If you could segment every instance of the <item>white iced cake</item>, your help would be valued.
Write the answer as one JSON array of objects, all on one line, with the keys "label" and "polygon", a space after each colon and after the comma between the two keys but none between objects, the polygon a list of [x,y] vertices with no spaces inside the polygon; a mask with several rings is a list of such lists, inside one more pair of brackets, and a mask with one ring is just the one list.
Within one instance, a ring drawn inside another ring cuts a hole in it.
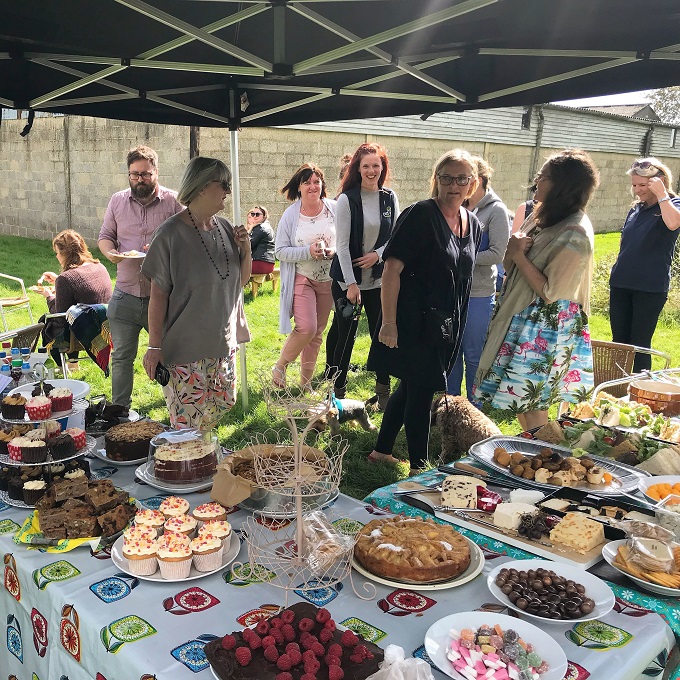
[{"label": "white iced cake", "polygon": [[475,509],[477,502],[477,486],[482,486],[486,487],[486,483],[473,477],[462,475],[450,475],[444,479],[442,484],[441,501],[441,505],[450,507]]},{"label": "white iced cake", "polygon": [[499,504],[494,511],[493,519],[493,523],[500,528],[513,530],[517,530],[520,524],[521,516],[527,514],[533,514],[539,511],[536,507],[527,503],[515,502],[505,502]]},{"label": "white iced cake", "polygon": [[578,552],[584,554],[603,543],[605,540],[603,524],[589,518],[581,512],[569,512],[550,532],[550,540],[573,549]]}]

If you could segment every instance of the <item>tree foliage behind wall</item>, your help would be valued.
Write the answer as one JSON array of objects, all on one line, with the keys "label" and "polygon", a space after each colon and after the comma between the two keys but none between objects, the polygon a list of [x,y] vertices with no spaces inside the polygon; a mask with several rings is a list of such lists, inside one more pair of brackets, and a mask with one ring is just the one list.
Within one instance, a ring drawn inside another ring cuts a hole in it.
[{"label": "tree foliage behind wall", "polygon": [[680,124],[680,85],[676,86],[654,90],[650,95],[650,103],[656,113],[664,123]]}]

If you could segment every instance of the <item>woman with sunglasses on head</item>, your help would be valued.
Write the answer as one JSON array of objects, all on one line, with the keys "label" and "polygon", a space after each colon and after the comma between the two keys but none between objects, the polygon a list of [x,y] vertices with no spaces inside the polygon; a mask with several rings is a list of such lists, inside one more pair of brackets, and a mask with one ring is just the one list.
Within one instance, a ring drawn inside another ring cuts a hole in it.
[{"label": "woman with sunglasses on head", "polygon": [[[299,167],[281,191],[292,203],[283,214],[277,228],[275,252],[280,262],[281,280],[279,322],[279,331],[288,335],[278,360],[272,370],[272,384],[280,388],[286,387],[286,371],[288,364],[300,357],[301,388],[307,388],[313,376],[320,347],[332,305],[330,266],[335,250],[336,234],[334,221],[336,202],[327,198],[323,171],[314,164],[306,163]],[[291,324],[291,317],[295,322],[294,329]]]},{"label": "woman with sunglasses on head", "polygon": [[268,220],[268,212],[266,208],[262,206],[254,206],[247,214],[247,219],[246,228],[250,236],[251,248],[253,264],[252,265],[252,274],[269,274],[274,270],[275,260],[275,238],[273,230]]},{"label": "woman with sunglasses on head", "polygon": [[[380,298],[381,279],[384,265],[382,254],[399,213],[399,205],[396,193],[384,187],[389,174],[389,163],[385,149],[377,143],[364,143],[356,150],[343,176],[336,216],[337,240],[337,253],[331,268],[333,297],[337,307],[339,300],[345,298],[354,306],[362,305],[366,312],[371,338],[377,333],[381,307]],[[333,334],[327,344],[327,364],[330,371],[337,371],[335,382],[335,394],[339,399],[346,395],[347,374],[358,326],[358,315],[335,314],[334,322],[337,326],[337,334]],[[376,376],[376,395],[372,400],[383,411],[390,395],[389,375],[380,371]]]},{"label": "woman with sunglasses on head", "polygon": [[[667,299],[670,282],[671,266],[680,224],[680,200],[672,190],[673,181],[670,169],[656,158],[643,158],[635,161],[627,173],[631,178],[631,190],[635,200],[628,214],[622,230],[619,254],[610,276],[610,324],[614,341],[650,349],[652,339],[659,317]],[[651,369],[651,355],[637,352],[633,367],[635,373]]]},{"label": "woman with sunglasses on head", "polygon": [[459,351],[466,320],[473,269],[482,234],[481,222],[462,205],[476,191],[478,182],[477,165],[468,152],[456,148],[443,155],[435,164],[431,180],[431,198],[412,205],[400,215],[393,234],[383,253],[385,261],[382,284],[382,317],[379,333],[373,337],[367,368],[401,379],[387,404],[375,448],[368,457],[369,462],[399,463],[392,453],[397,436],[403,425],[406,435],[411,473],[415,474],[427,458],[432,399],[436,391],[446,390],[446,377]]},{"label": "woman with sunglasses on head", "polygon": [[206,430],[212,429],[235,403],[235,356],[237,344],[250,339],[241,304],[241,290],[251,276],[251,255],[250,240],[245,226],[233,227],[226,219],[217,216],[231,191],[231,172],[221,160],[197,156],[187,164],[177,198],[186,208],[160,225],[155,233],[142,266],[142,274],[152,281],[149,305],[149,346],[142,362],[149,379],[155,379],[158,365],[162,362],[169,371],[169,383],[163,387],[172,426],[178,428],[193,427]]},{"label": "woman with sunglasses on head", "polygon": [[578,149],[569,149],[548,157],[536,178],[535,209],[519,230],[510,237],[504,263],[507,273],[499,304],[492,319],[476,376],[474,398],[484,406],[509,410],[515,413],[522,428],[527,430],[547,423],[549,406],[559,401],[580,401],[593,384],[592,359],[588,319],[593,263],[593,228],[584,211],[599,181],[599,173],[589,155]]}]

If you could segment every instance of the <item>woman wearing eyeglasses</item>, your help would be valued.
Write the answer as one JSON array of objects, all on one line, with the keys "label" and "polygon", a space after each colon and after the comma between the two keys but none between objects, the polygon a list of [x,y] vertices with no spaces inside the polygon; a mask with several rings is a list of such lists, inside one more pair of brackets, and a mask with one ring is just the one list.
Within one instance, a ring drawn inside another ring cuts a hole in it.
[{"label": "woman wearing eyeglasses", "polygon": [[[619,254],[610,276],[610,324],[614,341],[650,349],[652,339],[659,317],[667,299],[671,274],[671,266],[680,224],[680,200],[672,190],[673,182],[670,169],[656,158],[644,158],[635,161],[627,172],[631,179],[631,190],[635,200],[628,214],[622,230]],[[634,373],[651,369],[651,355],[637,352],[633,367]]]},{"label": "woman wearing eyeglasses", "polygon": [[[389,174],[389,163],[385,149],[377,143],[364,143],[356,150],[343,176],[336,217],[337,239],[337,255],[331,267],[333,297],[337,307],[339,299],[346,298],[352,305],[362,305],[366,313],[371,338],[377,333],[381,309],[380,292],[384,263],[382,255],[399,213],[399,204],[396,194],[384,186]],[[338,333],[329,334],[327,341],[327,365],[331,371],[336,370],[335,393],[339,399],[346,395],[347,374],[358,327],[358,315],[345,316],[341,313],[335,315],[334,322]],[[390,396],[390,382],[388,373],[380,372],[376,374],[376,394],[372,401],[383,411]]]},{"label": "woman wearing eyeglasses", "polygon": [[508,410],[516,414],[524,430],[547,424],[549,406],[559,401],[580,401],[593,384],[592,359],[588,319],[593,262],[593,228],[584,210],[599,181],[599,173],[591,158],[582,150],[570,149],[553,155],[545,162],[536,178],[535,209],[519,230],[510,237],[505,259],[507,276],[498,306],[492,319],[476,376],[474,397],[485,406]]},{"label": "woman wearing eyeglasses", "polygon": [[253,261],[252,268],[252,274],[268,274],[273,271],[275,263],[275,238],[273,230],[268,220],[268,213],[266,208],[262,206],[254,206],[247,214],[247,219],[246,228],[250,236],[252,256]]},{"label": "woman wearing eyeglasses", "polygon": [[[278,360],[272,370],[272,384],[280,389],[286,387],[286,366],[300,357],[301,388],[307,388],[313,376],[324,332],[332,306],[330,262],[335,252],[336,234],[334,221],[336,202],[327,198],[323,171],[314,164],[306,163],[299,167],[281,191],[292,203],[283,214],[277,228],[275,253],[280,262],[281,280],[279,320],[279,331],[288,335]],[[292,328],[291,317],[296,324]]]},{"label": "woman wearing eyeglasses", "polygon": [[163,388],[172,427],[179,428],[193,427],[208,430],[214,428],[235,402],[235,356],[237,344],[250,339],[240,300],[241,290],[251,276],[251,252],[249,236],[244,226],[233,227],[226,219],[217,216],[231,191],[231,172],[221,160],[196,156],[189,163],[182,178],[177,198],[186,208],[160,225],[155,233],[142,266],[142,274],[152,282],[149,309],[149,346],[142,362],[148,377],[153,380],[159,363],[163,363],[170,373],[169,383]]},{"label": "woman wearing eyeglasses", "polygon": [[411,474],[415,474],[427,458],[432,398],[436,392],[446,390],[446,377],[459,351],[466,319],[474,264],[481,239],[482,229],[479,220],[462,205],[474,193],[478,183],[477,166],[468,152],[456,148],[441,157],[435,164],[431,180],[431,198],[414,204],[400,215],[393,234],[383,253],[385,264],[382,280],[382,317],[379,333],[373,337],[367,368],[401,379],[387,404],[375,448],[368,457],[369,462],[399,463],[392,453],[397,436],[403,425],[406,435]]}]

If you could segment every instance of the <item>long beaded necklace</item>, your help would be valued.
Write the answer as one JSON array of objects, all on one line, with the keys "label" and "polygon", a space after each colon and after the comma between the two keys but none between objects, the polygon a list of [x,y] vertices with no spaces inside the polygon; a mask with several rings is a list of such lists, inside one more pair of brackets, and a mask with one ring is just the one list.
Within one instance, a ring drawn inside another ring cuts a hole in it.
[{"label": "long beaded necklace", "polygon": [[212,221],[219,234],[224,252],[227,268],[226,274],[223,275],[212,257],[199,228],[196,223],[189,207],[187,205],[187,212],[193,225],[197,232],[205,250],[210,260],[218,274],[223,281],[227,279],[229,275],[229,256],[226,248],[226,244],[220,228],[214,216],[212,217]]}]

